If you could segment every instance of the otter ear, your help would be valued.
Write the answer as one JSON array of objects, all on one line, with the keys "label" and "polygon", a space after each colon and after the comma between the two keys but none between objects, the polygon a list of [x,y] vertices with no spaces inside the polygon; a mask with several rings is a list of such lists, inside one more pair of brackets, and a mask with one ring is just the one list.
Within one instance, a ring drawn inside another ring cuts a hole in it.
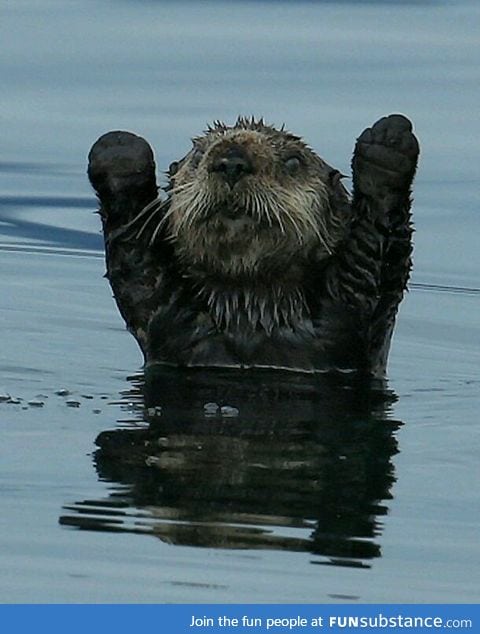
[{"label": "otter ear", "polygon": [[177,172],[179,168],[179,161],[173,161],[169,166],[168,170],[168,174],[170,177],[174,176]]},{"label": "otter ear", "polygon": [[333,169],[329,172],[329,176],[330,184],[334,187],[335,187],[340,183],[341,179],[348,177],[339,171],[335,169]]}]

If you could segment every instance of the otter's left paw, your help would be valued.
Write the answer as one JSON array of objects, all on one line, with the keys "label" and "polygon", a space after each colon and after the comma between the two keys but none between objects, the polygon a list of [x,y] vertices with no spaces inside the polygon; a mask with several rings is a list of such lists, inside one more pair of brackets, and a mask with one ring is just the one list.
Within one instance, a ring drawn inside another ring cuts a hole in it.
[{"label": "otter's left paw", "polygon": [[418,141],[412,131],[412,124],[404,115],[395,114],[381,119],[370,128],[366,129],[357,140],[352,163],[354,188],[358,191],[369,196],[381,195],[388,190],[408,190],[415,172],[419,151]]}]

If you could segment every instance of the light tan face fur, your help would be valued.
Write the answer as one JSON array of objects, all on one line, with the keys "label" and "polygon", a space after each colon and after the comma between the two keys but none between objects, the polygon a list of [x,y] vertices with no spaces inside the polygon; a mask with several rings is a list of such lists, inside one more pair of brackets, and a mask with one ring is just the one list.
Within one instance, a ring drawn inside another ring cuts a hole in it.
[{"label": "light tan face fur", "polygon": [[[331,255],[342,234],[343,224],[332,212],[329,205],[329,167],[297,137],[258,122],[240,119],[233,128],[218,123],[203,136],[195,139],[193,148],[179,164],[176,172],[171,176],[170,203],[167,215],[167,231],[179,256],[187,263],[213,273],[234,276],[273,272],[281,266],[295,268],[314,251],[317,260]],[[250,162],[252,173],[247,173],[230,185],[221,174],[211,169],[217,158],[224,156],[232,146],[240,148]]]}]

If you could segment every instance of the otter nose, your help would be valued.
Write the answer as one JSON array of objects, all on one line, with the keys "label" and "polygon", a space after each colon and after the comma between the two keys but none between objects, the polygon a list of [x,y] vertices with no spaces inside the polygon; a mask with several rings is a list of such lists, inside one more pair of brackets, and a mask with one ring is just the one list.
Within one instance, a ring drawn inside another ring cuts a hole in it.
[{"label": "otter nose", "polygon": [[215,159],[212,165],[212,171],[220,175],[228,182],[231,187],[239,180],[246,175],[254,173],[253,165],[246,152],[240,146],[236,146],[230,148]]}]

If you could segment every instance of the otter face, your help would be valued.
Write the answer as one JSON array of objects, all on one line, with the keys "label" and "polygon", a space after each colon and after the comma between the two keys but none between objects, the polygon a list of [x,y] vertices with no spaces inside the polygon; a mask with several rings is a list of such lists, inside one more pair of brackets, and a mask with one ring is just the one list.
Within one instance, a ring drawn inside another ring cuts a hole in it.
[{"label": "otter face", "polygon": [[278,271],[278,265],[298,267],[314,251],[316,260],[330,256],[343,233],[344,219],[333,212],[330,203],[332,169],[299,138],[258,121],[240,118],[232,128],[217,122],[203,136],[193,139],[193,148],[180,162],[172,165],[170,171],[169,203],[167,232],[182,259],[205,270],[231,276]]}]

